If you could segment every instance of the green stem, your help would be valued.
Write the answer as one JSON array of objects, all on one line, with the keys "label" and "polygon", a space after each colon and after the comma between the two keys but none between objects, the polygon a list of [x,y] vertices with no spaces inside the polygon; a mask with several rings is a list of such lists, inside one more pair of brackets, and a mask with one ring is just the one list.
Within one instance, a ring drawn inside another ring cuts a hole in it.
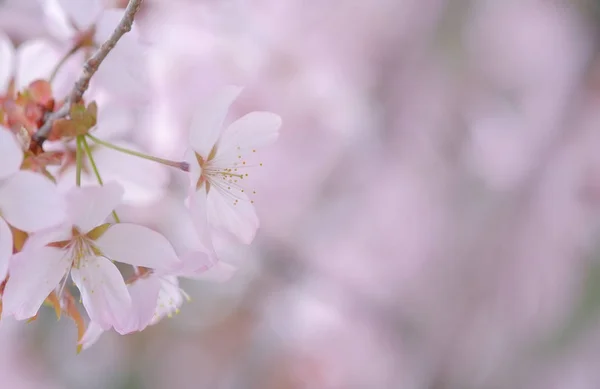
[{"label": "green stem", "polygon": [[93,171],[97,179],[98,183],[102,186],[104,185],[103,181],[99,173],[99,171],[95,162],[94,158],[93,158],[91,150],[85,138],[83,138],[83,146],[85,150],[85,152],[90,162]]},{"label": "green stem", "polygon": [[89,133],[85,135],[96,143],[111,149],[127,154],[144,159],[148,160],[179,169],[185,171],[189,171],[189,164],[186,162],[180,162],[174,161],[152,156],[139,152],[121,147],[105,141],[99,139]]},{"label": "green stem", "polygon": [[82,145],[81,141],[83,137],[81,136],[77,136],[76,141],[76,186],[81,186],[81,181],[82,161]]},{"label": "green stem", "polygon": [[[99,184],[103,187],[104,183],[102,179],[94,159],[90,148],[85,137],[82,137],[81,139],[83,146],[84,149],[93,171]],[[114,218],[117,223],[120,223],[120,220],[116,212],[113,209],[112,214]]]}]

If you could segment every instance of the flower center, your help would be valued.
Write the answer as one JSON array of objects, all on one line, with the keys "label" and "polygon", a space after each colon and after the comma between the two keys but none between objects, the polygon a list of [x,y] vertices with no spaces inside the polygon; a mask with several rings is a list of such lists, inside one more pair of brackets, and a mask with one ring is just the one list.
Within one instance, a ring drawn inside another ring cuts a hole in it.
[{"label": "flower center", "polygon": [[111,226],[108,222],[95,228],[85,234],[81,233],[77,227],[73,227],[71,233],[72,235],[70,239],[52,242],[46,246],[59,248],[67,251],[67,255],[71,259],[72,267],[79,269],[84,263],[85,259],[94,256],[99,256],[103,255],[93,242],[97,239]]},{"label": "flower center", "polygon": [[[196,190],[200,190],[204,186],[207,194],[212,190],[216,190],[225,197],[231,200],[231,205],[237,205],[240,200],[247,201],[246,196],[248,192],[241,184],[241,180],[248,177],[247,169],[252,167],[243,159],[240,153],[236,161],[232,161],[228,159],[224,160],[217,155],[217,146],[214,146],[206,160],[196,152],[196,159],[201,169],[201,173],[196,185]],[[256,190],[251,192],[256,195]],[[238,151],[240,151],[240,147],[237,147]],[[250,202],[255,203],[252,199]]]}]

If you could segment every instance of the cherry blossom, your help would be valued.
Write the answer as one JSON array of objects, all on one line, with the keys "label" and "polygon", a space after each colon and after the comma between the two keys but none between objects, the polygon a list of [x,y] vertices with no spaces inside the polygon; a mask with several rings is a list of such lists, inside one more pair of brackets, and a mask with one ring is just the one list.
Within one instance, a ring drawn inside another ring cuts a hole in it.
[{"label": "cherry blossom", "polygon": [[172,244],[181,261],[181,265],[167,273],[163,272],[157,272],[164,276],[175,276],[188,279],[207,281],[222,282],[229,280],[238,269],[231,264],[224,261],[220,258],[223,253],[223,247],[229,245],[230,241],[216,241],[223,243],[215,246],[211,239],[204,240],[199,235],[191,214],[181,198],[167,196],[158,203],[148,206],[139,208],[136,216],[133,212],[128,216],[144,224],[151,225],[153,229],[164,235]]},{"label": "cherry blossom", "polygon": [[[136,2],[129,3],[127,10],[106,8],[101,0],[38,0],[43,7],[47,28],[55,40],[37,39],[26,41],[15,47],[10,39],[0,32],[0,124],[11,128],[0,127],[0,314],[19,320],[34,319],[43,303],[53,306],[58,317],[62,311],[76,322],[80,349],[92,346],[105,331],[112,329],[121,334],[139,331],[177,313],[188,296],[179,285],[180,278],[225,281],[234,274],[234,267],[219,260],[214,242],[230,242],[230,237],[249,245],[254,238],[259,222],[247,189],[241,185],[247,181],[249,167],[261,165],[250,161],[256,149],[277,140],[281,119],[271,112],[252,112],[223,127],[229,108],[243,89],[233,86],[225,88],[196,112],[184,161],[167,159],[148,154],[131,142],[131,129],[135,128],[136,106],[152,96],[144,92],[145,67],[136,65],[146,55],[132,21],[137,9]],[[176,206],[162,210],[157,206],[165,197],[171,167],[183,171],[191,180],[188,190],[182,190],[176,197]],[[124,223],[118,215],[123,208],[147,207],[150,214],[158,214],[159,223]],[[88,321],[81,315],[71,291],[71,281],[79,291],[80,300],[87,313]]]},{"label": "cherry blossom", "polygon": [[192,193],[190,197],[190,207],[198,232],[205,238],[214,233],[232,235],[244,244],[252,243],[259,223],[253,204],[242,184],[248,176],[247,170],[252,167],[245,158],[256,152],[257,148],[270,144],[277,139],[281,120],[278,115],[268,112],[251,112],[238,119],[223,129],[223,124],[230,106],[243,90],[238,87],[230,86],[219,91],[215,97],[201,107],[195,114],[189,137],[190,148],[185,155],[190,164],[190,172]]},{"label": "cherry blossom", "polygon": [[[104,42],[114,30],[124,13],[123,9],[105,9],[102,0],[40,0],[44,9],[46,24],[50,33],[59,40],[68,44],[68,50],[78,47],[86,51],[93,50]],[[97,82],[124,97],[143,99],[146,82],[144,73],[134,64],[139,64],[144,55],[144,50],[139,43],[139,37],[135,23],[131,31],[122,38],[105,61],[92,82],[93,85]],[[84,55],[78,55],[81,65],[84,59]]]},{"label": "cherry blossom", "polygon": [[162,235],[145,227],[129,223],[110,224],[104,221],[121,201],[123,188],[113,181],[102,187],[89,186],[73,188],[66,196],[68,204],[68,221],[60,226],[32,236],[26,243],[22,251],[14,255],[9,267],[9,278],[5,290],[3,300],[5,314],[11,315],[20,320],[29,318],[35,315],[48,294],[60,287],[59,295],[69,275],[80,290],[82,301],[91,320],[105,330],[114,327],[118,333],[127,333],[137,329],[137,323],[131,323],[132,298],[118,269],[112,261],[154,269],[166,270],[177,267],[180,263],[172,246]]},{"label": "cherry blossom", "polygon": [[38,231],[55,226],[62,222],[66,216],[66,206],[64,200],[59,194],[54,185],[46,178],[38,174],[28,171],[19,171],[20,166],[23,160],[23,154],[13,134],[0,125],[0,280],[5,279],[8,266],[8,262],[13,250],[13,238],[9,225],[29,233]]},{"label": "cherry blossom", "polygon": [[76,73],[73,61],[69,61],[61,67],[57,67],[60,63],[62,54],[57,46],[48,40],[42,38],[25,41],[15,48],[12,42],[5,34],[0,31],[0,96],[6,93],[12,80],[16,91],[26,88],[31,82],[42,79],[49,79],[56,69],[56,73],[51,81],[53,92],[60,96],[65,95],[71,86]]},{"label": "cherry blossom", "polygon": [[[178,280],[176,276],[159,276],[152,274],[139,279],[128,286],[132,301],[133,308],[129,317],[129,329],[137,331],[141,331],[150,325],[155,325],[165,317],[172,317],[174,314],[179,313],[179,309],[185,300],[190,300],[189,295],[179,287]],[[95,322],[91,322],[79,343],[84,350],[95,344],[100,337],[105,331],[100,325]]]}]

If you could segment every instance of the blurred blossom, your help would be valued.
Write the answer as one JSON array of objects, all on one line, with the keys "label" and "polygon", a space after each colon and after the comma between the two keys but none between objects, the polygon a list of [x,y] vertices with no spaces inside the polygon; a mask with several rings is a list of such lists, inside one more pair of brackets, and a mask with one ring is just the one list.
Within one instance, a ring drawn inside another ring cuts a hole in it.
[{"label": "blurred blossom", "polygon": [[[207,162],[222,128],[209,120],[193,120],[225,85],[244,86],[226,112],[211,111],[225,127],[257,111],[273,112],[283,120],[277,143],[261,151],[255,162],[263,165],[243,181],[254,192],[250,224],[233,224],[233,231],[248,246],[216,233],[207,244],[184,202],[190,187],[189,175],[92,144],[93,154],[106,182],[115,178],[124,184],[125,202],[117,209],[122,221],[141,224],[165,236],[183,262],[178,272],[154,274],[133,286],[150,325],[142,333],[125,336],[88,330],[85,351],[75,357],[76,330],[71,322],[55,324],[49,307],[42,307],[39,319],[21,327],[3,317],[0,327],[0,382],[11,388],[143,387],[148,388],[415,388],[552,388],[597,389],[600,378],[597,371],[600,299],[597,287],[600,187],[600,102],[597,17],[592,2],[551,0],[407,1],[145,0],[132,33],[124,36],[83,97],[98,104],[98,122],[91,134],[120,146],[179,161],[190,146]],[[112,30],[127,1],[24,0],[0,0],[0,4],[0,92],[7,89],[11,75],[22,88],[38,77],[47,77],[72,47],[86,37],[92,41],[85,52],[70,56],[52,83],[57,98],[65,97],[93,44],[101,43]],[[73,164],[59,181],[59,188],[69,190],[74,184]],[[73,143],[46,142],[46,150],[73,150]],[[211,139],[190,144],[190,135]],[[84,172],[82,181],[92,183],[94,176]]]},{"label": "blurred blossom", "polygon": [[535,163],[535,159],[561,130],[570,111],[570,105],[581,80],[581,74],[590,55],[591,46],[580,16],[575,13],[574,9],[549,2],[544,4],[533,1],[518,2],[514,1],[502,2],[482,1],[472,11],[473,24],[466,29],[466,38],[473,60],[473,68],[477,73],[477,81],[481,84],[480,91],[476,90],[471,110],[467,114],[472,136],[471,152],[473,169],[493,186],[502,189],[512,188],[524,179]]}]

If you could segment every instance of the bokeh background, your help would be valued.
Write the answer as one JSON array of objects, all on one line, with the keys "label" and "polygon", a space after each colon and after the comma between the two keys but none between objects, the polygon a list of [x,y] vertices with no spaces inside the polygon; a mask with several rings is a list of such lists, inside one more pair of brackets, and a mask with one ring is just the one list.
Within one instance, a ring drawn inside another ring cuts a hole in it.
[{"label": "bokeh background", "polygon": [[[182,145],[194,106],[218,86],[232,83],[246,86],[232,113],[234,118],[252,110],[270,110],[283,116],[280,140],[259,155],[264,166],[252,175],[261,227],[252,246],[228,246],[221,257],[239,268],[229,281],[210,280],[182,283],[192,299],[179,314],[135,335],[104,334],[94,347],[75,355],[76,327],[66,319],[57,321],[49,307],[31,324],[3,320],[0,326],[0,388],[31,388],[350,389],[429,389],[600,388],[600,112],[599,1],[579,0],[145,0],[137,24],[146,50],[134,61],[145,89],[126,98],[133,116],[126,137],[140,147],[161,156],[173,156]],[[47,35],[42,8],[34,0],[0,0],[0,27],[17,43]],[[151,224],[155,209],[168,208],[169,194],[132,210],[128,216]],[[124,1],[109,1],[107,6],[123,5]]]}]

